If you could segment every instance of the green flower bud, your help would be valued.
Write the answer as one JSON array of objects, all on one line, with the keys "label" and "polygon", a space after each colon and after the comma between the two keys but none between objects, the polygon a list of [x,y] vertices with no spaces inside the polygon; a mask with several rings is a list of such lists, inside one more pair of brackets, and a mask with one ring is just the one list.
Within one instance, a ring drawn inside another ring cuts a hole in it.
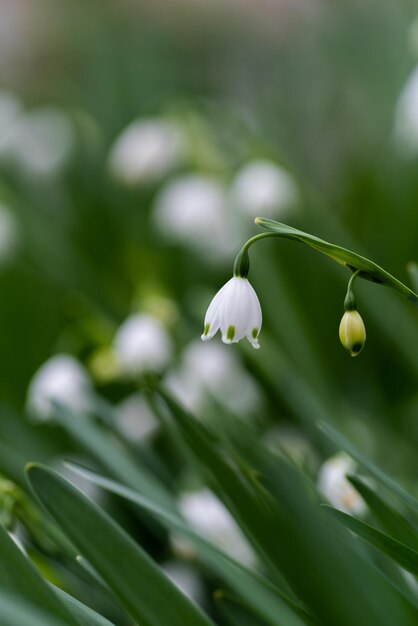
[{"label": "green flower bud", "polygon": [[344,313],[339,328],[339,334],[340,340],[343,346],[353,357],[358,355],[364,347],[366,339],[366,331],[364,323],[359,313],[355,310],[349,310]]}]

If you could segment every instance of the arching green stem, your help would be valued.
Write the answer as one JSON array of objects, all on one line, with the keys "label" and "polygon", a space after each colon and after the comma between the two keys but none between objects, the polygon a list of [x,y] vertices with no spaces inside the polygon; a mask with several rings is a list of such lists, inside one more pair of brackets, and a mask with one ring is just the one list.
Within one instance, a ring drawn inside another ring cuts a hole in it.
[{"label": "arching green stem", "polygon": [[356,300],[353,289],[354,282],[361,273],[358,269],[350,278],[347,289],[347,291],[344,303],[344,311],[353,311],[357,310],[357,305]]},{"label": "arching green stem", "polygon": [[265,238],[274,237],[282,237],[277,233],[271,232],[267,232],[256,235],[248,240],[243,246],[237,256],[234,263],[234,276],[245,278],[248,276],[250,265],[248,251],[251,246],[258,241]]}]

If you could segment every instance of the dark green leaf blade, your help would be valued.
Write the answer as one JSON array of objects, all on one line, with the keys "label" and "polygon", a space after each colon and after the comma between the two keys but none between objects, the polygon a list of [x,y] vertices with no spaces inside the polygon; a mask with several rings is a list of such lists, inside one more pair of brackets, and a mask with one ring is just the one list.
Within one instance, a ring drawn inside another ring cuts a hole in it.
[{"label": "dark green leaf blade", "polygon": [[129,614],[143,626],[185,626],[213,626],[212,622],[190,601],[175,587],[146,553],[103,511],[60,476],[48,468],[41,465],[33,464],[27,467],[27,475],[30,486],[41,503],[113,591]]},{"label": "dark green leaf blade", "polygon": [[349,440],[333,427],[329,424],[320,421],[319,427],[338,447],[346,452],[383,485],[403,501],[407,505],[416,512],[418,511],[418,501],[410,494],[406,491],[393,479],[382,470],[372,461],[368,458],[353,444]]},{"label": "dark green leaf blade", "polygon": [[418,576],[418,553],[407,546],[383,533],[371,526],[345,513],[327,505],[323,505],[323,508],[350,530],[370,543],[395,561],[403,568],[415,575]]},{"label": "dark green leaf blade", "polygon": [[27,598],[7,592],[3,588],[0,592],[0,622],[1,626],[65,626],[69,622],[64,622],[54,615],[43,610],[34,602],[29,602]]},{"label": "dark green leaf blade", "polygon": [[98,613],[61,589],[55,586],[51,585],[53,590],[62,602],[75,617],[81,626],[114,626],[114,624]]},{"label": "dark green leaf blade", "polygon": [[400,542],[412,547],[418,551],[418,532],[406,518],[388,504],[365,482],[359,476],[349,475],[348,479],[359,493],[367,504],[376,519],[382,526],[384,530]]},{"label": "dark green leaf blade", "polygon": [[258,217],[255,223],[261,226],[283,238],[301,242],[306,244],[322,253],[348,268],[352,272],[360,271],[359,276],[367,280],[388,286],[396,290],[406,297],[418,307],[418,295],[400,281],[374,262],[356,253],[337,245],[331,243],[287,225],[270,219]]},{"label": "dark green leaf blade", "polygon": [[93,457],[100,465],[111,473],[114,477],[158,502],[162,507],[175,511],[177,506],[168,491],[154,475],[145,467],[141,464],[139,459],[133,459],[127,449],[123,451],[114,445],[113,441],[105,431],[96,425],[88,415],[77,415],[66,407],[56,404],[56,412],[58,420],[71,436],[79,442]]},{"label": "dark green leaf blade", "polygon": [[78,624],[78,622],[61,602],[53,591],[43,579],[33,565],[17,546],[1,525],[0,528],[0,586],[4,589],[6,589],[13,593],[24,596],[29,602],[32,602],[42,609],[71,625]]},{"label": "dark green leaf blade", "polygon": [[297,605],[289,598],[263,577],[241,564],[195,532],[181,519],[172,515],[136,492],[76,463],[66,463],[72,470],[93,482],[97,485],[138,505],[154,516],[170,531],[179,532],[191,540],[203,562],[217,575],[240,594],[243,599],[257,610],[268,623],[277,626],[300,626],[306,623],[310,623],[310,618],[304,611],[301,605]]}]

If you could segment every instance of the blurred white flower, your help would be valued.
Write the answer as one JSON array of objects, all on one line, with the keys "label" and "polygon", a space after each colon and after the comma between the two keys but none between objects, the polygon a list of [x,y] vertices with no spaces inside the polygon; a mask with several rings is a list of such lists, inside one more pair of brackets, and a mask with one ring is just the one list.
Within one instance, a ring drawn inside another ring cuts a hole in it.
[{"label": "blurred white flower", "polygon": [[245,165],[237,174],[231,186],[230,193],[230,198],[234,207],[245,215],[254,218],[258,216],[271,217],[279,217],[294,206],[298,197],[298,193],[294,179],[287,171],[272,161],[264,160],[255,160]]},{"label": "blurred white flower", "polygon": [[7,264],[11,260],[13,260],[18,250],[20,243],[20,229],[18,221],[11,209],[0,202],[0,266]]},{"label": "blurred white flower", "polygon": [[194,341],[187,346],[183,353],[180,367],[166,376],[166,384],[170,391],[190,410],[197,413],[204,412],[206,405],[214,398],[238,416],[245,417],[255,414],[261,403],[261,392],[254,379],[243,367],[237,353],[231,351],[224,345],[217,343],[204,345],[199,341]]},{"label": "blurred white flower", "polygon": [[267,431],[263,437],[266,447],[274,453],[284,453],[288,455],[293,462],[301,466],[306,466],[312,469],[317,467],[317,456],[315,451],[309,440],[302,431],[292,426],[276,426]]},{"label": "blurred white flower", "polygon": [[159,193],[155,201],[153,218],[158,229],[168,240],[186,245],[215,261],[219,260],[219,255],[223,258],[230,255],[238,246],[238,235],[236,229],[232,228],[230,222],[233,216],[228,213],[225,190],[219,182],[207,176],[197,175],[187,175],[168,182]]},{"label": "blurred white flower", "polygon": [[217,293],[212,300],[207,311],[204,322],[204,331],[201,337],[203,341],[210,340],[220,328],[222,335],[222,341],[227,344],[236,343],[246,337],[255,349],[259,348],[258,336],[262,326],[262,314],[260,304],[256,293],[248,279],[240,276],[233,276]]},{"label": "blurred white flower", "polygon": [[250,565],[254,564],[255,557],[251,548],[231,514],[217,497],[210,491],[206,489],[183,494],[180,498],[179,503],[180,512],[193,529],[240,562]]},{"label": "blurred white flower", "polygon": [[113,348],[122,373],[133,376],[148,371],[158,371],[164,368],[170,361],[172,354],[172,344],[168,332],[158,319],[148,314],[133,314],[119,328],[114,339]]},{"label": "blurred white flower", "polygon": [[36,177],[43,177],[58,174],[66,164],[74,147],[74,135],[70,121],[62,111],[53,107],[44,107],[29,111],[18,116],[12,125],[10,131],[4,141],[0,142],[0,158],[4,160],[20,170],[23,174]]},{"label": "blurred white flower", "polygon": [[418,152],[418,67],[417,65],[408,78],[401,92],[396,105],[395,114],[395,140],[400,149],[406,154],[413,155]]},{"label": "blurred white flower", "polygon": [[186,150],[186,139],[180,126],[173,121],[163,120],[156,118],[145,118],[135,120],[116,138],[109,155],[109,169],[115,178],[128,185],[154,183],[160,181],[183,161]]},{"label": "blurred white flower", "polygon": [[175,560],[162,563],[162,569],[168,577],[183,593],[198,605],[202,605],[204,601],[205,592],[203,583],[195,568]]},{"label": "blurred white flower", "polygon": [[31,381],[28,389],[27,404],[30,415],[36,419],[45,420],[52,418],[54,414],[54,402],[60,403],[71,409],[76,413],[82,413],[89,410],[91,402],[92,385],[87,372],[78,360],[71,355],[59,354],[48,359],[35,374]]},{"label": "blurred white flower", "polygon": [[356,462],[344,452],[340,452],[327,460],[320,468],[318,479],[318,488],[330,503],[336,508],[344,512],[356,515],[360,515],[364,513],[366,509],[365,502],[347,479],[347,474],[354,473],[356,469]]},{"label": "blurred white flower", "polygon": [[140,442],[152,436],[159,429],[159,424],[155,416],[140,393],[136,393],[130,395],[116,406],[116,414],[121,431],[133,442]]}]

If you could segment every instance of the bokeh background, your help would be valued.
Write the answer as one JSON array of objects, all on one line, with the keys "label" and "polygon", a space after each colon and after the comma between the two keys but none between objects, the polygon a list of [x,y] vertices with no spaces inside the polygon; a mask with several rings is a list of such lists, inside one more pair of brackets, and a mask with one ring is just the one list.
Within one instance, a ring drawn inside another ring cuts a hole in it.
[{"label": "bokeh background", "polygon": [[[284,241],[265,241],[252,248],[251,281],[260,297],[264,318],[259,352],[246,345],[224,346],[218,337],[207,344],[200,343],[204,315],[211,297],[230,276],[236,252],[247,238],[256,233],[255,216],[271,217],[367,255],[403,281],[411,283],[418,254],[418,28],[415,3],[404,0],[232,0],[205,2],[198,0],[0,0],[0,470],[11,480],[9,453],[23,460],[41,460],[53,465],[66,456],[96,461],[52,416],[52,391],[80,409],[99,404],[114,428],[180,497],[198,485],[182,464],[141,395],[142,374],[156,369],[167,387],[199,417],[226,429],[243,422],[270,445],[282,445],[308,467],[315,481],[320,465],[332,453],[317,436],[316,420],[330,421],[418,494],[418,312],[395,292],[359,280],[356,291],[369,338],[361,356],[351,360],[337,339],[348,275],[345,270],[308,248]],[[178,546],[146,534],[153,556],[178,568]],[[35,537],[25,536],[43,567],[61,575]],[[147,532],[121,505],[116,514],[137,533]],[[206,580],[202,593],[208,597],[212,582]],[[189,580],[196,584],[196,567]]]}]

